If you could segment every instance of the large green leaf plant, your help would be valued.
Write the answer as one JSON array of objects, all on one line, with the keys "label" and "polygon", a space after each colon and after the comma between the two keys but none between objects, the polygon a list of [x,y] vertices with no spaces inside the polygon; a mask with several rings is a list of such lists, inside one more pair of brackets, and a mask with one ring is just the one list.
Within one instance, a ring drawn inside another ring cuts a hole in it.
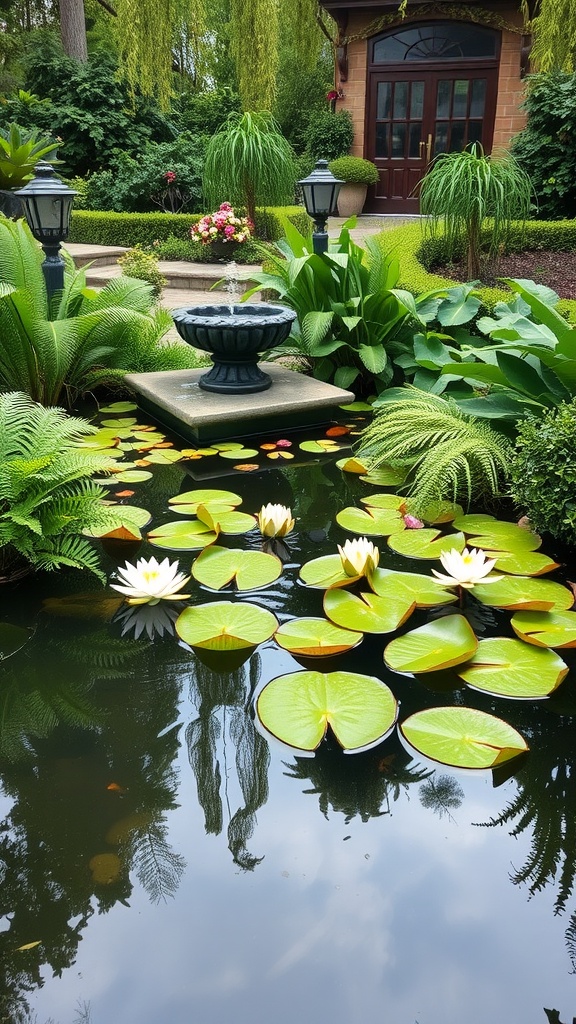
[{"label": "large green leaf plant", "polygon": [[48,300],[42,269],[42,252],[24,222],[0,218],[0,391],[20,390],[44,405],[64,404],[70,407],[76,397],[101,385],[114,385],[127,372],[184,368],[196,363],[186,346],[160,344],[172,322],[168,312],[155,306],[151,288],[143,282],[125,277],[114,279],[100,291],[87,288],[85,271],[75,269],[68,259],[63,290]]}]

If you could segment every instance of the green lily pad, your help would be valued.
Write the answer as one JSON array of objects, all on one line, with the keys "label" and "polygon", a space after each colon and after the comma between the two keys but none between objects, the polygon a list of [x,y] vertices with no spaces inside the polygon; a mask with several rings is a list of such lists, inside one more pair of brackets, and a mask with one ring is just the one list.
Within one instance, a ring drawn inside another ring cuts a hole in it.
[{"label": "green lily pad", "polygon": [[331,589],[326,592],[323,603],[325,614],[338,626],[362,632],[378,634],[393,632],[405,622],[417,605],[401,598],[396,601],[373,594],[364,592],[357,596],[340,589]]},{"label": "green lily pad", "polygon": [[344,587],[362,578],[360,575],[352,577],[348,576],[345,572],[339,555],[329,555],[313,559],[305,563],[300,570],[300,578],[307,586],[320,589],[326,589],[336,587]]},{"label": "green lily pad", "polygon": [[77,443],[79,448],[98,449],[114,449],[119,443],[119,436],[117,432],[99,430],[95,433],[84,437]]},{"label": "green lily pad", "polygon": [[362,641],[363,633],[354,631],[348,628],[341,628],[326,619],[309,617],[292,619],[282,624],[276,632],[275,641],[284,649],[293,654],[307,657],[330,656],[350,650]]},{"label": "green lily pad", "polygon": [[145,470],[128,470],[121,473],[115,473],[115,479],[117,482],[128,483],[133,483],[142,482],[151,478],[153,474],[149,471]]},{"label": "green lily pad", "polygon": [[513,610],[539,611],[568,610],[574,604],[574,594],[565,587],[556,582],[528,577],[512,576],[490,584],[476,584],[473,589],[473,595],[485,605]]},{"label": "green lily pad", "polygon": [[161,450],[155,450],[146,453],[146,460],[152,464],[167,465],[175,463],[183,459],[183,457],[181,452],[175,449],[163,449]]},{"label": "green lily pad", "polygon": [[205,524],[196,520],[194,521],[173,521],[162,525],[156,528],[148,534],[148,540],[153,546],[174,551],[200,550],[214,543],[218,539],[218,535]]},{"label": "green lily pad", "polygon": [[436,528],[424,528],[416,530],[408,530],[392,535],[388,543],[391,549],[404,556],[422,559],[438,559],[442,553],[455,549],[462,553],[466,543],[464,533],[441,534]]},{"label": "green lily pad", "polygon": [[224,490],[210,489],[199,489],[181,493],[169,498],[169,504],[178,514],[191,515],[196,515],[198,507],[202,505],[210,511],[224,511],[231,510],[242,503],[242,498],[233,492]]},{"label": "green lily pad", "polygon": [[398,510],[403,509],[406,505],[406,499],[398,495],[384,492],[372,494],[368,496],[360,498],[360,503],[371,508],[393,510]]},{"label": "green lily pad", "polygon": [[486,514],[467,514],[459,516],[455,519],[453,524],[455,529],[471,535],[484,533],[489,530],[491,526],[497,522],[494,516]]},{"label": "green lily pad", "polygon": [[540,552],[527,550],[518,553],[489,551],[490,557],[496,557],[495,569],[514,575],[539,576],[550,572],[559,567],[559,564]]},{"label": "green lily pad", "polygon": [[269,639],[276,631],[278,623],[274,615],[267,610],[246,602],[241,603],[222,601],[186,607],[176,620],[175,627],[178,636],[190,646],[215,651],[228,651],[252,648]]},{"label": "green lily pad", "polygon": [[382,568],[377,568],[370,578],[369,582],[371,587],[377,595],[393,602],[404,601],[407,606],[413,604],[417,607],[424,608],[452,603],[458,600],[457,595],[450,590],[435,582],[432,577],[421,574],[403,572]]},{"label": "green lily pad", "polygon": [[368,471],[366,467],[361,461],[354,457],[348,457],[337,460],[336,465],[341,471],[359,475],[364,474]]},{"label": "green lily pad", "polygon": [[223,442],[211,444],[211,447],[215,449],[219,452],[234,451],[234,450],[238,451],[244,447],[242,443],[238,442]]},{"label": "green lily pad", "polygon": [[399,512],[392,509],[370,507],[365,510],[354,507],[348,507],[336,514],[336,520],[338,524],[348,531],[357,535],[368,536],[388,536],[405,530],[405,523]]},{"label": "green lily pad", "polygon": [[397,718],[397,703],[390,689],[376,677],[341,671],[328,673],[309,671],[288,674],[272,679],[260,692],[256,704],[256,711],[263,726],[273,735],[293,748],[309,751],[317,749],[330,726],[337,740],[347,753],[362,749],[381,741],[389,732]]},{"label": "green lily pad", "polygon": [[235,581],[238,591],[246,591],[264,587],[278,579],[282,571],[282,563],[276,555],[255,551],[231,550],[217,546],[213,546],[202,552],[193,565],[192,574],[197,581],[215,590],[219,590]]},{"label": "green lily pad", "polygon": [[119,517],[119,521],[117,525],[112,528],[108,526],[90,530],[84,530],[83,534],[90,537],[99,538],[107,536],[112,532],[122,529],[132,532],[136,539],[140,539],[141,535],[140,531],[151,521],[151,515],[147,509],[129,505],[118,505],[113,507],[115,513]]},{"label": "green lily pad", "polygon": [[518,732],[501,719],[474,709],[462,707],[435,707],[417,712],[401,723],[400,730],[407,742],[420,753],[427,757],[446,765],[471,769],[493,768],[528,750],[526,742]]},{"label": "green lily pad", "polygon": [[106,428],[119,429],[125,429],[134,426],[137,422],[137,417],[119,417],[121,418],[105,419],[101,421],[101,426]]},{"label": "green lily pad", "polygon": [[125,401],[118,401],[105,406],[100,407],[99,413],[124,413],[136,411],[137,407],[136,403]]},{"label": "green lily pad", "polygon": [[522,699],[536,699],[546,697],[558,687],[568,672],[568,668],[559,656],[552,651],[531,646],[518,639],[496,637],[479,641],[477,652],[466,666],[458,670],[457,674],[474,688],[491,694]]},{"label": "green lily pad", "polygon": [[490,528],[484,531],[481,535],[468,537],[468,547],[480,548],[489,552],[496,551],[506,551],[518,554],[538,550],[542,543],[541,538],[536,534],[512,524],[504,524],[494,523]]},{"label": "green lily pad", "polygon": [[210,529],[229,535],[240,535],[246,533],[255,528],[256,522],[255,517],[246,513],[231,511],[226,508],[222,511],[217,509],[215,505],[206,507],[201,505],[197,510],[198,519],[210,527]]},{"label": "green lily pad", "polygon": [[433,620],[391,641],[384,650],[384,659],[387,666],[396,671],[417,674],[423,672],[432,672],[461,664],[469,660],[477,650],[478,641],[465,617],[458,614],[452,614],[445,617]]},{"label": "green lily pad", "polygon": [[19,650],[28,642],[33,634],[33,630],[18,626],[11,623],[4,622],[0,622],[0,662],[15,654]]},{"label": "green lily pad", "polygon": [[[431,503],[423,509],[419,509],[419,513],[418,518],[427,523],[432,524],[454,523],[457,517],[462,516],[462,508],[459,504],[448,501],[436,501]],[[406,511],[411,514],[415,504],[414,499],[406,498]]]},{"label": "green lily pad", "polygon": [[336,451],[338,451],[342,446],[328,440],[322,440],[318,441],[314,440],[306,441],[299,444],[299,449],[305,452],[317,454],[329,455]]},{"label": "green lily pad", "polygon": [[146,430],[139,430],[134,427],[133,437],[142,443],[137,446],[141,450],[145,448],[151,448],[165,440],[165,435],[159,432],[155,432]]},{"label": "green lily pad", "polygon": [[221,458],[237,460],[239,459],[243,460],[252,459],[260,454],[257,449],[239,447],[241,448],[218,452]]},{"label": "green lily pad", "polygon": [[346,411],[351,412],[373,412],[373,406],[365,402],[359,401],[355,401],[348,404],[340,405],[339,408]]},{"label": "green lily pad", "polygon": [[376,486],[396,486],[403,483],[406,478],[408,472],[406,468],[384,466],[366,473],[360,477],[364,483]]},{"label": "green lily pad", "polygon": [[513,630],[521,640],[538,647],[565,648],[576,647],[576,612],[570,611],[554,611],[548,612],[522,611],[516,613],[512,618],[511,623]]}]

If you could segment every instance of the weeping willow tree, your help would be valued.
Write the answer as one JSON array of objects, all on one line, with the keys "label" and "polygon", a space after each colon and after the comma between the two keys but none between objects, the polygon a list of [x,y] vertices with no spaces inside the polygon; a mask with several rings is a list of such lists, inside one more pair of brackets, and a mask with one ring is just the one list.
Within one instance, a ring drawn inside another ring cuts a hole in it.
[{"label": "weeping willow tree", "polygon": [[270,111],[274,106],[278,65],[279,35],[279,0],[231,0],[231,25],[232,29],[231,48],[236,68],[239,93],[243,109],[247,111]]},{"label": "weeping willow tree", "polygon": [[[576,65],[576,5],[573,0],[538,0],[535,16],[530,24],[534,37],[531,59],[534,67],[540,71],[562,70],[570,73],[574,72]],[[525,17],[528,13],[526,1],[523,6]]]},{"label": "weeping willow tree", "polygon": [[325,39],[324,34],[319,22],[319,6],[316,0],[292,0],[281,5],[279,26],[281,39],[285,40],[291,51],[293,60],[296,66],[308,70],[315,66]]},{"label": "weeping willow tree", "polygon": [[199,58],[205,30],[205,11],[204,0],[158,0],[153,4],[146,4],[139,0],[120,0],[117,6],[116,30],[122,62],[122,71],[132,89],[138,88],[145,95],[155,95],[163,109],[168,108],[172,91],[172,76],[174,65],[174,52],[186,54],[193,60]]}]

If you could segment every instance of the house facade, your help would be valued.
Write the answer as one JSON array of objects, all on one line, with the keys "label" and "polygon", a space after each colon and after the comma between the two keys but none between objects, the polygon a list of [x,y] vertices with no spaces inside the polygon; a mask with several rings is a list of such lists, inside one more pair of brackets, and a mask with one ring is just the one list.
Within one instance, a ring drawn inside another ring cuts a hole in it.
[{"label": "house facade", "polygon": [[493,0],[484,7],[475,2],[409,2],[405,18],[398,17],[398,0],[322,0],[322,5],[336,21],[339,30],[336,77],[339,98],[335,108],[350,110],[355,128],[353,153],[373,161],[379,169],[379,183],[370,190],[365,211],[383,214],[418,213],[418,199],[414,192],[430,161],[440,153],[462,150],[470,142],[480,142],[486,152],[508,147],[511,139],[525,124],[521,106],[524,95],[523,78],[527,70],[530,40],[523,32],[523,21],[518,2]]}]

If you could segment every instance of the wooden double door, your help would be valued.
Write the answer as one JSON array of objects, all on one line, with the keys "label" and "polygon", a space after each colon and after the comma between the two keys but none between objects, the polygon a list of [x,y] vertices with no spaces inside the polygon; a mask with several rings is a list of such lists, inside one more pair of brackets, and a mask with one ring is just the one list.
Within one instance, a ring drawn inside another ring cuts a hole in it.
[{"label": "wooden double door", "polygon": [[432,159],[442,153],[460,151],[469,143],[480,142],[488,153],[491,149],[497,96],[498,66],[472,67],[461,64],[427,70],[413,66],[408,70],[373,70],[369,76],[369,102],[367,118],[367,155],[379,169],[379,181],[373,190],[367,210],[382,213],[418,213],[418,185]]}]

